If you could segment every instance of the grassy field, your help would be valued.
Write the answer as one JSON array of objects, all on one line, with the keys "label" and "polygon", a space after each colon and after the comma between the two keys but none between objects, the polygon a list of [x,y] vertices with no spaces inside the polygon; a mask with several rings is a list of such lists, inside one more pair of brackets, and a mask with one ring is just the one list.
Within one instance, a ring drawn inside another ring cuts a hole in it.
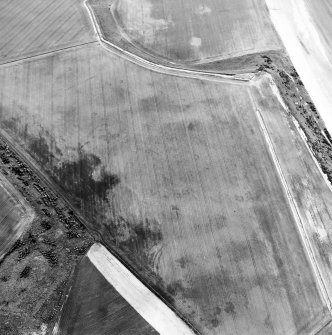
[{"label": "grassy field", "polygon": [[23,0],[13,0],[9,1],[5,0],[0,5],[1,10],[0,17],[0,63],[4,63],[16,58],[20,58],[67,47],[74,44],[79,44],[89,42],[95,40],[91,28],[90,24],[79,0],[60,1],[44,0],[33,1]]},{"label": "grassy field", "polygon": [[0,261],[4,255],[16,241],[29,227],[34,217],[33,211],[18,192],[6,180],[2,174],[0,174],[0,248]]},{"label": "grassy field", "polygon": [[[256,88],[248,85],[185,79],[152,72],[113,56],[94,44],[40,59],[0,68],[2,125],[17,141],[21,141],[25,147],[67,192],[73,202],[102,234],[107,244],[122,253],[137,271],[157,289],[204,334],[258,334],[311,332],[329,317],[299,235],[298,229],[257,117],[256,108],[263,109],[268,100],[275,111],[283,110],[270,87],[259,93]],[[296,157],[297,149],[287,141],[284,146]],[[296,136],[283,124],[280,131],[287,136]]]},{"label": "grassy field", "polygon": [[83,257],[76,270],[69,296],[62,311],[58,326],[58,335],[103,335],[107,334],[128,335],[140,334],[141,335],[156,335],[158,334],[122,297],[106,280],[90,261],[87,257]]},{"label": "grassy field", "polygon": [[263,0],[228,0],[224,1],[210,0],[203,3],[197,0],[189,2],[182,1],[116,0],[112,5],[112,11],[122,33],[129,41],[151,53],[157,54],[173,60],[184,61],[204,61],[214,59],[221,59],[274,49],[279,49],[281,45],[269,19],[268,12]]}]

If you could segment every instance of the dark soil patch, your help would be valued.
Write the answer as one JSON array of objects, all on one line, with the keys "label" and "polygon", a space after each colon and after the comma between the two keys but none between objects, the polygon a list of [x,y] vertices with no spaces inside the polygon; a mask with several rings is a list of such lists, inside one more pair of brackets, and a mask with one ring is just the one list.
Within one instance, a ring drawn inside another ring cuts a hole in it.
[{"label": "dark soil patch", "polygon": [[97,197],[101,200],[106,200],[107,191],[110,190],[120,182],[119,176],[107,172],[101,167],[100,177],[96,181],[93,177],[94,170],[101,165],[101,160],[96,156],[92,154],[87,154],[80,152],[78,161],[64,162],[59,167],[54,169],[55,176],[64,189],[85,202],[91,201]]}]

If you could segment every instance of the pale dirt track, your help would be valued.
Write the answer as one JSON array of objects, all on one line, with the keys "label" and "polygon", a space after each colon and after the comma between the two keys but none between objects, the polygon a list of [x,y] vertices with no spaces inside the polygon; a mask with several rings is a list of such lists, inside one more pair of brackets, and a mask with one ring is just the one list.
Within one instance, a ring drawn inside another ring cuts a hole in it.
[{"label": "pale dirt track", "polygon": [[240,75],[229,75],[210,72],[197,71],[175,68],[154,63],[125,50],[114,44],[104,39],[93,10],[89,4],[89,0],[85,0],[84,5],[89,14],[95,33],[99,41],[104,48],[109,51],[119,56],[140,66],[153,71],[169,75],[172,75],[187,78],[197,79],[201,79],[213,81],[227,81],[232,83],[232,81],[239,82],[247,82],[251,80],[254,76],[254,74]]},{"label": "pale dirt track", "polygon": [[99,244],[94,244],[90,249],[87,255],[91,261],[107,280],[136,311],[156,330],[162,335],[191,335],[195,334],[186,323],[181,320],[171,309],[156,296],[145,286],[120,262],[104,247]]},{"label": "pale dirt track", "polygon": [[[317,279],[318,284],[320,287],[321,292],[328,307],[331,311],[331,303],[328,290],[325,283],[324,277],[321,272],[317,263],[315,253],[312,249],[310,239],[307,235],[304,222],[302,222],[298,207],[285,178],[274,149],[263,119],[258,109],[257,112],[257,117],[271,155],[282,184],[296,223],[298,227],[298,231],[304,245],[313,270]],[[89,5],[89,0],[85,0],[84,5],[88,11],[96,33],[101,44],[103,44],[109,51],[114,52],[114,50],[119,51],[124,55],[129,57],[130,60],[139,65],[155,71],[159,72],[158,67],[162,69],[161,73],[174,75],[174,72],[184,74],[186,78],[189,73],[191,74],[190,78],[197,78],[197,75],[202,75],[213,76],[216,74],[196,72],[189,70],[174,69],[170,67],[161,66],[145,60],[132,54],[105,40],[102,35],[93,11]],[[285,109],[287,108],[283,102],[275,85],[273,83],[271,87],[275,92],[276,96],[281,104]],[[238,80],[238,77],[221,75],[216,75],[221,78],[233,79]],[[245,81],[249,81],[255,77],[253,76],[245,79]],[[274,81],[271,77],[269,80]]]},{"label": "pale dirt track", "polygon": [[[120,263],[101,246],[97,246],[95,249],[91,249],[89,256],[92,261],[92,257],[100,270],[120,292],[141,314],[151,325],[158,324],[156,328],[162,334],[180,334],[176,325],[183,328],[183,334],[191,334],[191,330],[159,299],[139,281]],[[247,86],[246,82],[238,81],[236,77],[220,75],[209,73],[190,71],[170,68],[157,64],[149,62],[112,44],[102,39],[98,26],[94,25],[102,46],[118,56],[147,69],[160,73],[180,77],[223,82],[229,84],[234,84]],[[140,299],[151,302],[157,306],[160,306],[161,320],[168,320],[166,325],[164,325],[150,315],[155,313],[155,309],[151,311],[149,304],[147,309],[141,307],[142,304]],[[291,200],[295,202],[292,191],[288,191],[292,188],[285,187],[283,182],[284,191]],[[319,283],[321,284],[320,276],[318,266],[314,265],[314,270]],[[134,284],[132,293],[128,294],[128,286],[124,289],[123,285],[126,281],[127,285]],[[174,333],[170,332],[169,325],[169,320],[174,320]],[[268,145],[270,146],[269,139],[266,135],[263,128],[263,132]],[[114,268],[108,268],[106,264],[113,264]],[[125,276],[125,280],[119,280],[120,276]],[[91,20],[95,23],[92,13]],[[321,285],[321,290],[324,291],[324,286]],[[310,253],[308,258],[312,261]],[[307,241],[303,242],[306,246]],[[147,300],[148,297],[153,300]],[[260,122],[260,115],[258,119]],[[278,166],[275,168],[278,170]]]},{"label": "pale dirt track", "polygon": [[96,41],[88,21],[90,20],[78,0],[61,0],[56,2],[49,0],[37,0],[32,2],[27,0],[14,0],[12,1],[2,1],[0,5],[1,9],[0,36],[0,64],[14,60],[63,49],[73,46]]}]

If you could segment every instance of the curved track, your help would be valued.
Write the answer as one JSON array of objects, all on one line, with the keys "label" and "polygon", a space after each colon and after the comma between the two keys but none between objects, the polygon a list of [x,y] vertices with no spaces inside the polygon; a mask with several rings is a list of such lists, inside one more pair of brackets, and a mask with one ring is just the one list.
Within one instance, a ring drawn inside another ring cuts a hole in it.
[{"label": "curved track", "polygon": [[110,52],[119,56],[137,65],[153,71],[158,72],[164,74],[187,78],[196,79],[224,82],[235,84],[243,84],[250,81],[256,76],[252,73],[244,75],[233,75],[209,72],[197,71],[163,65],[155,63],[134,54],[104,39],[93,10],[89,4],[89,0],[85,0],[83,4],[88,12],[93,28],[98,40],[103,48]]}]

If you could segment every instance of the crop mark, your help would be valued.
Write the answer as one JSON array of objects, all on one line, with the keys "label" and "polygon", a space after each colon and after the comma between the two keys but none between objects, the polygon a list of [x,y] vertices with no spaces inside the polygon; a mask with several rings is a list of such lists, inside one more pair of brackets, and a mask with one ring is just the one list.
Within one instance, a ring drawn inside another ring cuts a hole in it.
[{"label": "crop mark", "polygon": [[84,0],[84,6],[88,13],[94,29],[96,35],[101,46],[108,51],[141,67],[160,73],[180,77],[209,80],[210,81],[222,81],[234,84],[244,84],[244,82],[248,82],[252,79],[249,75],[248,79],[247,77],[211,72],[209,72],[190,70],[184,68],[168,66],[153,62],[149,60],[132,53],[122,48],[115,44],[110,42],[104,38],[94,11],[89,4],[89,0]]},{"label": "crop mark", "polygon": [[97,167],[101,166],[101,162],[100,158],[92,154],[87,154],[80,150],[78,160],[62,162],[58,167],[54,167],[55,175],[64,189],[72,193],[77,197],[86,202],[94,199],[95,195],[101,200],[106,200],[107,191],[110,190],[120,183],[120,178],[115,174],[109,173],[102,167],[101,167],[100,176],[97,181],[93,177],[93,173]]},{"label": "crop mark", "polygon": [[324,279],[321,273],[310,242],[309,237],[308,237],[302,221],[294,198],[289,188],[281,167],[277,156],[271,139],[263,119],[259,110],[256,108],[256,113],[259,123],[261,129],[267,144],[268,148],[277,171],[279,177],[282,183],[285,194],[290,206],[294,219],[296,223],[304,246],[313,271],[317,279],[317,282],[327,306],[331,312],[332,308],[330,298],[326,286]]}]

